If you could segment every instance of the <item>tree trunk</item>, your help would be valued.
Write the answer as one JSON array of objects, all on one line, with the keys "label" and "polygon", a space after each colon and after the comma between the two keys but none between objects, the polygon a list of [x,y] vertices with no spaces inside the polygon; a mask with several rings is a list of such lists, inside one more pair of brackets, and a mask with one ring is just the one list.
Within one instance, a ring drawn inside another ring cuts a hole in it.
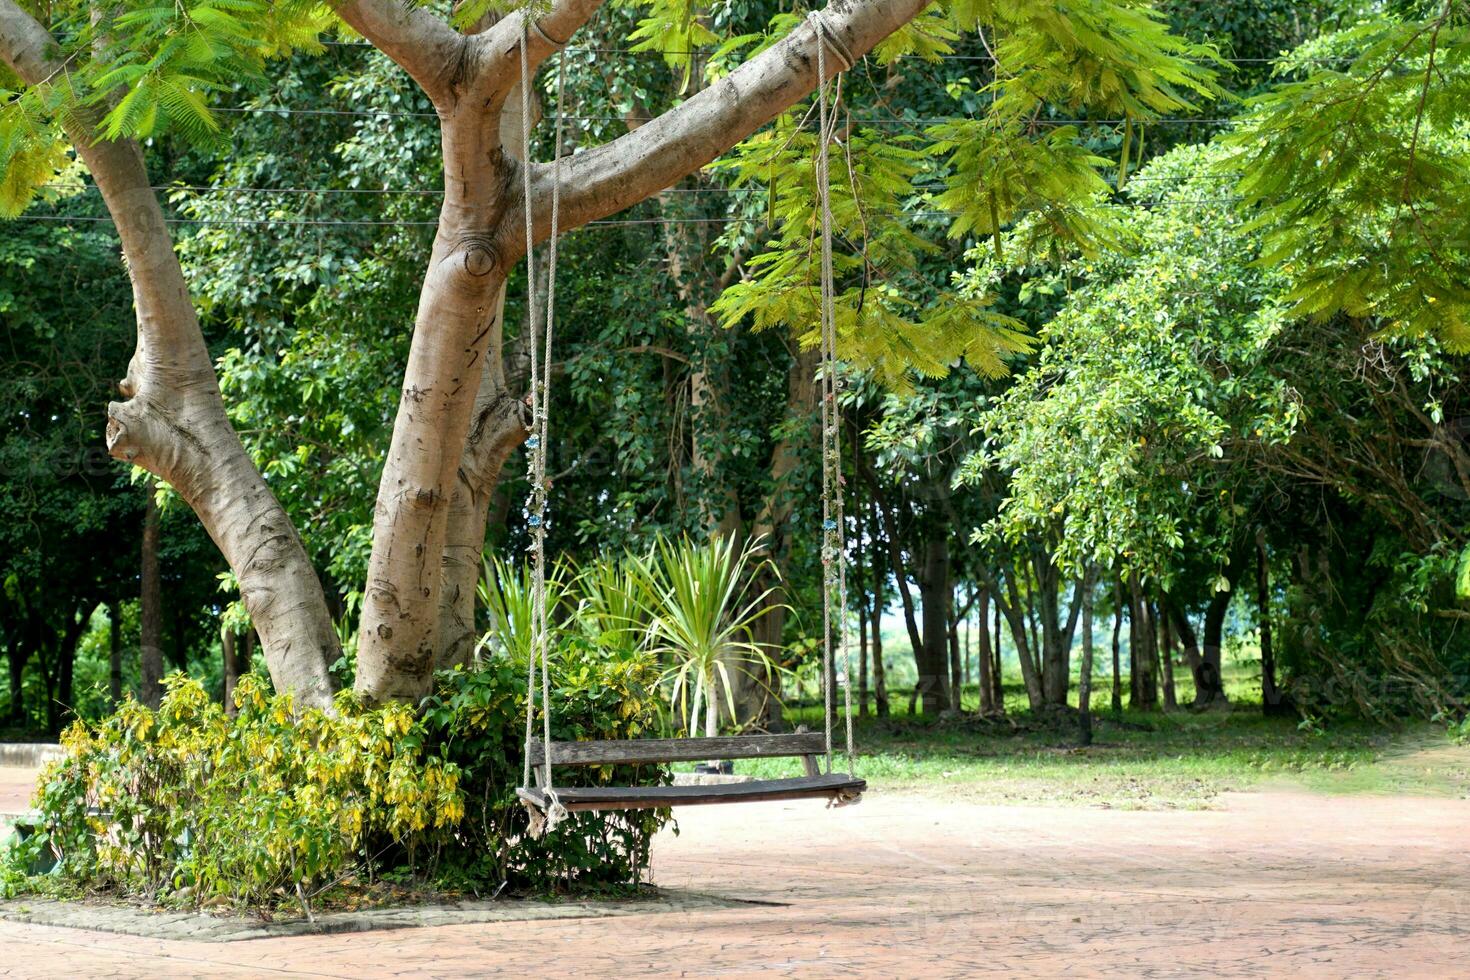
[{"label": "tree trunk", "polygon": [[1004,570],[1005,597],[998,591],[995,576],[987,572],[987,583],[991,588],[998,609],[1004,616],[1009,627],[1027,694],[1029,707],[1033,711],[1040,711],[1045,703],[1040,671],[1032,655],[1032,647],[1028,639],[1026,615],[1022,612],[1022,599],[1013,566]]},{"label": "tree trunk", "polygon": [[952,705],[952,696],[949,681],[948,623],[950,608],[950,568],[947,536],[939,531],[923,544],[922,571],[919,582],[922,600],[923,638],[915,659],[918,672],[917,690],[922,700],[922,710],[927,715],[935,715]]},{"label": "tree trunk", "polygon": [[109,616],[109,705],[114,709],[121,703],[123,684],[121,604],[114,599],[108,606]]},{"label": "tree trunk", "polygon": [[869,712],[869,657],[868,628],[870,617],[866,590],[861,588],[861,576],[854,576],[859,584],[858,600],[859,652],[859,680],[858,684],[859,698],[859,717],[866,717]]},{"label": "tree trunk", "polygon": [[963,711],[963,668],[959,638],[959,621],[963,614],[959,607],[951,586],[947,610],[949,614],[948,634],[950,669],[950,706],[952,710]]},{"label": "tree trunk", "polygon": [[484,358],[470,429],[451,490],[446,521],[445,542],[439,573],[438,642],[434,663],[435,670],[468,664],[479,636],[476,627],[477,584],[481,573],[489,511],[506,461],[529,435],[529,405],[511,389],[499,352],[502,343],[505,290],[502,284],[493,303],[490,324],[490,355]]},{"label": "tree trunk", "polygon": [[239,637],[230,627],[224,626],[220,632],[222,654],[223,694],[223,704],[226,714],[231,717],[235,717],[238,711],[234,696],[235,691],[241,671],[237,648]]},{"label": "tree trunk", "polygon": [[976,677],[980,701],[979,710],[982,715],[990,715],[996,713],[997,703],[992,678],[993,658],[990,623],[990,593],[988,587],[980,590],[977,599],[977,621],[978,635],[977,642]]},{"label": "tree trunk", "polygon": [[1123,598],[1121,580],[1114,579],[1114,621],[1112,635],[1112,676],[1111,709],[1115,715],[1120,715],[1123,709],[1121,678],[1120,637],[1123,615]]},{"label": "tree trunk", "polygon": [[991,676],[992,690],[996,711],[1003,714],[1005,710],[1003,682],[1003,651],[1002,612],[998,597],[995,604],[994,622],[992,633],[994,646]]},{"label": "tree trunk", "polygon": [[1079,743],[1083,746],[1091,745],[1093,737],[1091,702],[1094,647],[1093,628],[1093,594],[1092,569],[1085,572],[1081,597],[1082,658],[1079,680]]},{"label": "tree trunk", "polygon": [[141,560],[140,615],[141,638],[140,651],[140,701],[151,708],[158,709],[162,694],[163,659],[162,640],[162,598],[159,553],[160,521],[153,490],[151,486],[145,488],[146,495]]},{"label": "tree trunk", "polygon": [[1196,705],[1227,704],[1228,699],[1223,686],[1223,627],[1234,592],[1230,590],[1215,592],[1206,610],[1201,663],[1195,679],[1197,688]]},{"label": "tree trunk", "polygon": [[1129,584],[1131,593],[1130,626],[1130,708],[1137,710],[1155,710],[1158,706],[1158,694],[1155,676],[1155,659],[1154,655],[1155,633],[1149,610],[1149,605],[1135,576],[1131,576]]},{"label": "tree trunk", "polygon": [[1165,605],[1181,644],[1185,658],[1192,672],[1196,691],[1193,704],[1196,708],[1227,701],[1222,682],[1221,668],[1223,623],[1231,596],[1231,592],[1216,592],[1212,597],[1206,612],[1205,623],[1205,646],[1202,652],[1187,613],[1172,597],[1165,597]]},{"label": "tree trunk", "polygon": [[1288,706],[1277,684],[1270,609],[1269,561],[1264,530],[1258,530],[1256,538],[1257,565],[1256,570],[1256,596],[1261,658],[1263,713],[1268,716],[1283,714]]},{"label": "tree trunk", "polygon": [[1157,605],[1153,617],[1157,623],[1160,636],[1159,661],[1162,669],[1164,708],[1167,712],[1177,709],[1177,701],[1173,670],[1174,661],[1172,635],[1169,616],[1165,615],[1157,615]]},{"label": "tree trunk", "polygon": [[885,561],[878,543],[879,538],[878,501],[874,499],[869,515],[870,538],[873,543],[872,563],[873,597],[871,631],[876,713],[879,718],[887,718],[890,710],[886,680],[886,669],[883,656],[882,618],[886,602],[885,590],[886,580]]}]

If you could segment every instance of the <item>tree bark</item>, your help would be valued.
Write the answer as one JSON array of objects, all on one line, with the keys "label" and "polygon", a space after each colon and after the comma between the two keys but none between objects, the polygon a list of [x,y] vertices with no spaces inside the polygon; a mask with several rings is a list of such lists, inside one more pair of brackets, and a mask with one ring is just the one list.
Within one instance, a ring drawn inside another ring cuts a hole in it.
[{"label": "tree bark", "polygon": [[922,644],[915,654],[918,673],[917,690],[922,700],[922,710],[927,715],[935,715],[952,706],[953,696],[949,681],[949,665],[950,569],[947,535],[937,532],[923,544],[923,558],[919,583],[922,597],[921,609],[923,622]]},{"label": "tree bark", "polygon": [[[434,664],[436,670],[468,664],[478,638],[475,613],[489,514],[506,461],[529,435],[531,420],[529,401],[522,395],[529,366],[531,329],[527,323],[514,345],[506,347],[504,333],[505,286],[502,282],[491,305],[486,354],[480,360],[481,370],[470,425],[450,496],[440,574],[438,642]],[[522,118],[519,84],[508,94],[499,125],[505,155],[519,162]],[[538,295],[545,296],[545,266],[538,267]],[[540,100],[532,98],[532,127],[540,120]]]},{"label": "tree bark", "polygon": [[222,698],[224,710],[229,717],[235,717],[239,711],[234,696],[239,678],[243,672],[238,651],[242,638],[226,625],[220,632],[222,655],[222,673],[223,683]]},{"label": "tree bark", "polygon": [[886,718],[889,714],[889,703],[886,679],[886,669],[883,656],[882,618],[886,603],[885,589],[886,581],[885,559],[878,541],[880,533],[878,511],[880,504],[875,495],[869,511],[869,535],[873,545],[871,557],[872,567],[873,597],[871,630],[872,636],[872,657],[874,677],[875,709],[878,718]]},{"label": "tree bark", "polygon": [[1091,703],[1094,648],[1093,629],[1093,572],[1089,567],[1083,577],[1081,594],[1082,660],[1080,667],[1078,708],[1079,714],[1079,743],[1083,746],[1092,745],[1093,737]]},{"label": "tree bark", "polygon": [[993,658],[990,623],[990,593],[988,588],[981,588],[977,600],[978,609],[977,618],[978,634],[976,672],[976,678],[980,700],[979,710],[982,715],[995,714],[997,703],[992,678]]},{"label": "tree bark", "polygon": [[114,599],[108,606],[109,618],[109,705],[114,709],[122,702],[123,675],[121,623],[121,603]]},{"label": "tree bark", "polygon": [[1114,579],[1114,619],[1112,635],[1112,676],[1111,709],[1115,715],[1121,715],[1123,708],[1121,679],[1120,637],[1123,615],[1123,597],[1121,580]]},{"label": "tree bark", "polygon": [[140,590],[140,625],[141,629],[140,658],[140,701],[151,708],[158,709],[162,694],[163,659],[162,640],[162,597],[159,555],[160,520],[152,486],[146,488],[144,527],[142,536]]},{"label": "tree bark", "polygon": [[1149,604],[1135,576],[1131,576],[1129,584],[1131,594],[1130,627],[1130,708],[1137,710],[1155,710],[1158,706],[1158,694],[1155,676],[1155,633],[1149,610]]},{"label": "tree bark", "polygon": [[[859,675],[858,679],[859,705],[859,717],[867,717],[869,713],[869,656],[868,627],[870,620],[869,602],[866,590],[860,589],[858,597],[859,657]],[[862,581],[858,576],[857,581]]]},{"label": "tree bark", "polygon": [[1177,634],[1186,660],[1192,672],[1196,691],[1193,706],[1198,707],[1227,702],[1221,672],[1223,623],[1231,597],[1231,592],[1216,592],[1211,598],[1205,617],[1205,644],[1202,652],[1187,613],[1172,597],[1165,596],[1165,607]]},{"label": "tree bark", "polygon": [[1158,611],[1162,606],[1156,606],[1152,617],[1157,624],[1160,639],[1158,660],[1162,671],[1164,710],[1171,711],[1177,709],[1177,700],[1173,669],[1173,646],[1170,619],[1167,615],[1159,615]]},{"label": "tree bark", "polygon": [[1261,658],[1262,684],[1262,708],[1265,715],[1274,716],[1285,712],[1287,704],[1277,684],[1270,610],[1269,560],[1264,530],[1258,530],[1256,538],[1256,596]]},{"label": "tree bark", "polygon": [[947,604],[948,619],[947,638],[948,638],[950,675],[949,679],[950,695],[950,708],[955,711],[962,711],[963,685],[963,667],[959,637],[959,624],[965,613],[958,604],[952,583]]},{"label": "tree bark", "polygon": [[1001,570],[1006,591],[1003,596],[999,589],[996,575],[986,569],[983,573],[994,597],[998,611],[1003,615],[1010,630],[1028,699],[1029,710],[1040,711],[1045,703],[1041,674],[1033,656],[1022,605],[1022,598],[1016,579],[1014,565]]},{"label": "tree bark", "polygon": [[994,648],[994,659],[991,679],[996,711],[1004,715],[1006,708],[1004,701],[1003,674],[1003,666],[1004,662],[1003,653],[1002,613],[998,597],[995,606],[994,621],[992,633]]}]

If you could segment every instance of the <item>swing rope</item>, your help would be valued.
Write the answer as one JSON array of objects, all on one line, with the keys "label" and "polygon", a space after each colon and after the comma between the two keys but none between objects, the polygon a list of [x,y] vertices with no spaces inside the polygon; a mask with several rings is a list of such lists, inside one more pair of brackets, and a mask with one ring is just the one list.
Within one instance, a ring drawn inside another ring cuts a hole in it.
[{"label": "swing rope", "polygon": [[[835,311],[835,286],[830,189],[830,145],[835,136],[837,106],[841,98],[841,73],[852,68],[850,56],[828,29],[819,12],[808,15],[816,34],[818,125],[817,183],[820,218],[820,379],[823,543],[822,547],[824,651],[823,658],[824,721],[827,773],[833,772],[833,683],[838,680],[834,670],[834,618],[836,622],[836,645],[844,660],[840,682],[843,689],[847,764],[849,776],[856,770],[851,697],[851,654],[848,642],[844,501],[841,456],[839,389]],[[839,73],[830,84],[827,79],[827,54],[829,46],[839,60]],[[829,83],[833,90],[829,104]]]},{"label": "swing rope", "polygon": [[[528,14],[522,20],[520,59],[521,87],[521,163],[526,245],[528,321],[531,335],[530,382],[532,420],[526,444],[529,450],[528,473],[531,488],[526,507],[532,538],[532,648],[529,654],[523,785],[531,785],[531,761],[538,666],[539,661],[543,731],[543,760],[546,795],[551,804],[544,815],[530,807],[532,837],[553,830],[568,814],[555,793],[553,781],[549,665],[549,626],[546,593],[546,534],[548,483],[546,472],[550,386],[549,381],[555,313],[564,123],[562,107],[565,90],[565,52],[558,54],[557,102],[551,216],[547,266],[548,282],[543,336],[536,294],[530,136],[532,97],[528,49],[531,29],[550,40]],[[543,342],[545,352],[537,352]]]},{"label": "swing rope", "polygon": [[[530,334],[530,395],[532,418],[527,439],[530,491],[526,505],[532,540],[532,648],[528,657],[523,786],[531,786],[538,672],[542,713],[545,813],[528,803],[531,836],[539,837],[555,828],[568,814],[553,786],[549,659],[550,634],[546,588],[546,540],[549,484],[546,476],[550,395],[549,377],[555,316],[564,124],[565,52],[558,54],[557,100],[544,324],[536,293],[531,166],[531,74],[528,51],[531,29],[559,49],[564,45],[549,38],[531,16],[523,16],[520,57],[522,122],[520,140],[525,227],[528,327]],[[845,526],[841,456],[838,365],[829,158],[841,95],[841,74],[853,68],[851,56],[828,30],[818,11],[809,15],[817,37],[819,145],[816,165],[820,216],[820,379],[823,537],[822,542],[824,643],[823,666],[826,773],[833,774],[834,644],[842,653],[847,770],[854,772],[855,751],[851,689],[851,653],[848,642],[846,562],[843,530]],[[826,70],[828,48],[841,65],[830,96]],[[854,799],[843,795],[830,805],[844,805]]]}]

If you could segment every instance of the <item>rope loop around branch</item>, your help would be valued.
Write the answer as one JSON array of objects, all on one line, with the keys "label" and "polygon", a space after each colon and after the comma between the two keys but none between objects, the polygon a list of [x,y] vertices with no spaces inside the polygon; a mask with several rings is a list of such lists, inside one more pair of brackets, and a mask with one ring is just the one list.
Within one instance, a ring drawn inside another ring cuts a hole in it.
[{"label": "rope loop around branch", "polygon": [[839,65],[839,72],[850,72],[856,63],[852,55],[827,24],[821,11],[813,10],[808,16],[808,20],[813,26],[819,45],[834,54]]}]

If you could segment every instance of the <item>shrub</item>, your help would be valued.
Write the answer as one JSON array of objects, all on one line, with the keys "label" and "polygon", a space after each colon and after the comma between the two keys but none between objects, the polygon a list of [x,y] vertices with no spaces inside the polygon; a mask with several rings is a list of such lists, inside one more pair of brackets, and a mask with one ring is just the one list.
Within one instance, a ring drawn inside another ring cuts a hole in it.
[{"label": "shrub", "polygon": [[[44,770],[35,801],[42,829],[6,855],[8,887],[37,888],[43,883],[19,875],[48,853],[57,862],[48,880],[63,887],[106,891],[174,904],[264,906],[309,902],[345,878],[404,872],[439,887],[547,890],[633,883],[646,863],[648,844],[666,814],[580,815],[540,841],[528,838],[527,817],[514,794],[521,775],[525,678],[512,660],[497,658],[475,669],[443,673],[436,693],[417,710],[396,704],[366,711],[346,692],[338,696],[335,713],[295,712],[289,696],[268,696],[256,678],[243,678],[235,694],[240,710],[232,720],[197,682],[175,674],[157,712],[131,701],[97,724],[74,724],[63,736],[64,756]],[[644,659],[606,656],[583,648],[559,651],[553,706],[557,738],[624,737],[640,732],[653,706],[643,694],[656,669]],[[583,772],[582,778],[606,778],[611,772]]]}]

